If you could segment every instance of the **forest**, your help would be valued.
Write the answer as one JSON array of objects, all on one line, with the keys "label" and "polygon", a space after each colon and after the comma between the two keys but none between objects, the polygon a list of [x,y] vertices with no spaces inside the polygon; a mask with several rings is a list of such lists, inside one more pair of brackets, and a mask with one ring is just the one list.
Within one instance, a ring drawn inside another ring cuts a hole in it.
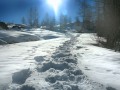
[{"label": "forest", "polygon": [[104,46],[108,48],[115,49],[113,50],[119,51],[120,49],[120,1],[118,0],[91,0],[89,3],[89,0],[81,0],[80,7],[80,11],[79,13],[83,20],[82,25],[83,30],[85,29],[90,30],[94,30],[97,34],[98,38],[97,39],[98,43],[103,45]]}]

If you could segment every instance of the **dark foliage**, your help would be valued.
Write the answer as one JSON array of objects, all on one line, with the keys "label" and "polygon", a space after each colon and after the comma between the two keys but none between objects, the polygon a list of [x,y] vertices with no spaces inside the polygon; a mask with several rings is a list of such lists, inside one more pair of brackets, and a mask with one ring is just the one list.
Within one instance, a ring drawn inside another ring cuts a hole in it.
[{"label": "dark foliage", "polygon": [[98,10],[97,14],[98,12],[97,16],[96,25],[96,30],[98,37],[102,37],[106,39],[106,42],[101,41],[103,40],[97,40],[101,43],[106,47],[109,48],[113,49],[117,51],[120,51],[120,10],[119,5],[120,7],[120,1],[118,0],[102,0],[102,3],[101,0],[97,0],[97,6],[101,6],[103,7],[98,7],[99,12]]},{"label": "dark foliage", "polygon": [[0,28],[3,29],[7,30],[8,28],[7,24],[3,22],[0,22]]}]

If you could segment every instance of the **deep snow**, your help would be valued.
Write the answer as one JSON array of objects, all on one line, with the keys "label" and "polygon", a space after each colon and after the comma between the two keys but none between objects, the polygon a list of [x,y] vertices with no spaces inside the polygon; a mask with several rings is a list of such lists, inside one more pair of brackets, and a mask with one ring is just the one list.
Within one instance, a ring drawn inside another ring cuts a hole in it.
[{"label": "deep snow", "polygon": [[[16,72],[18,73],[13,74],[13,84],[10,85],[10,89],[7,90],[11,90],[46,90],[105,90],[105,87],[102,85],[93,81],[88,79],[82,72],[79,68],[77,64],[77,60],[76,55],[71,54],[71,50],[73,49],[74,42],[76,42],[76,36],[71,36],[71,39],[67,41],[62,45],[58,46],[60,47],[56,49],[56,53],[55,51],[49,58],[44,57],[46,56],[40,57],[36,57],[35,61],[36,60],[37,61],[36,68],[29,70],[31,71],[27,70],[26,69],[27,73],[33,72],[31,74],[27,75],[27,79],[26,76],[26,74],[24,74],[24,71]],[[22,78],[24,77],[18,74],[22,73],[23,74],[25,78]],[[15,79],[14,77],[15,75]]]},{"label": "deep snow", "polygon": [[[55,52],[56,48],[60,46],[64,42],[67,40],[69,40],[69,38],[66,38],[66,37],[63,33],[61,38],[60,36],[60,33],[53,32],[46,30],[45,30],[42,32],[39,30],[34,31],[36,30],[30,32],[34,32],[32,34],[36,35],[34,34],[37,32],[41,33],[41,36],[46,37],[47,37],[48,34],[50,34],[56,37],[58,37],[60,38],[45,39],[41,37],[39,41],[33,41],[25,42],[25,41],[21,43],[11,44],[4,45],[2,46],[1,44],[0,49],[0,88],[4,88],[5,87],[6,89],[6,84],[8,84],[12,82],[12,74],[15,72],[25,69],[31,68],[35,68],[36,64],[36,63],[35,59],[39,56],[45,56],[50,57],[53,52]],[[16,35],[17,33],[19,37],[21,34],[21,32],[16,31],[12,31],[13,32],[9,33],[10,31],[5,31],[6,33],[10,35],[12,33],[12,36]],[[29,34],[29,32],[22,32],[22,34],[25,33]],[[9,41],[11,39],[12,41],[12,38],[9,37]],[[21,39],[20,36],[19,39]],[[28,37],[31,38],[33,37]]]},{"label": "deep snow", "polygon": [[[94,38],[94,34],[88,34],[66,33],[60,33],[46,30],[38,29],[33,29],[30,31],[23,30],[22,32],[16,31],[12,31],[13,33],[9,31],[0,31],[6,33],[2,36],[2,40],[5,36],[4,35],[11,36],[15,36],[19,42],[19,43],[8,44],[6,45],[0,46],[0,79],[0,90],[119,90],[120,88],[120,73],[119,68],[120,53],[115,52],[111,50],[96,46],[92,46],[96,44],[96,41],[92,39]],[[20,36],[24,33],[31,36],[28,37],[32,39],[32,36],[39,38],[39,40],[37,41],[31,41],[29,38],[29,42],[26,42],[23,38],[23,42],[20,41],[21,37]],[[11,41],[13,38],[8,37]]]},{"label": "deep snow", "polygon": [[96,46],[93,45],[97,45],[97,43],[94,38],[95,38],[94,34],[82,34],[81,36],[77,38],[77,41],[79,42],[76,42],[73,50],[72,53],[77,54],[78,61],[80,69],[84,72],[84,74],[88,76],[89,78],[90,79],[94,81],[102,84],[107,87],[111,87],[116,89],[109,89],[107,90],[113,90],[118,89],[116,90],[120,90],[120,53],[118,52],[116,52],[112,50]]}]

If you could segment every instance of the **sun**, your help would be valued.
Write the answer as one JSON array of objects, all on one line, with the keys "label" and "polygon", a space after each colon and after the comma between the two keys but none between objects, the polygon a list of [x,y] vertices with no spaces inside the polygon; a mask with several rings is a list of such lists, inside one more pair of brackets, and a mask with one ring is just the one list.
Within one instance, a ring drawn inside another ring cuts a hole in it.
[{"label": "sun", "polygon": [[57,13],[62,1],[60,0],[47,0],[48,4],[53,7],[53,8],[55,12],[56,13]]}]

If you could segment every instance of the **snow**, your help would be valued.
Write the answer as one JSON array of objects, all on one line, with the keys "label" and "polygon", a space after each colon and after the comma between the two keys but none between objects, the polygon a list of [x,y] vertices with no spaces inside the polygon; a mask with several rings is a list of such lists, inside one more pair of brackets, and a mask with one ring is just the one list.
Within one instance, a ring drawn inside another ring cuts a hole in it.
[{"label": "snow", "polygon": [[[13,44],[11,44],[0,46],[0,73],[1,71],[0,76],[0,88],[7,84],[12,82],[12,75],[13,73],[24,69],[30,68],[32,68],[30,69],[35,68],[36,64],[35,59],[34,61],[35,57],[42,56],[47,56],[47,57],[51,56],[51,54],[55,52],[56,48],[60,46],[64,42],[69,39],[67,38],[65,38],[64,33],[61,38],[57,38],[47,39],[49,40],[45,39],[46,40],[42,39],[38,41],[26,42],[25,42]],[[12,36],[18,36],[24,33],[24,34],[27,32],[9,31],[1,31]],[[45,36],[49,33],[54,36],[57,36],[57,33],[51,32],[47,30],[46,31],[45,29],[43,37],[44,36]],[[58,33],[58,37],[59,35],[61,33]],[[10,36],[9,39],[11,39]],[[37,30],[36,32],[38,32]],[[41,32],[40,30],[39,32]]]},{"label": "snow", "polygon": [[104,48],[96,46],[93,46],[93,44],[97,44],[95,40],[93,40],[94,36],[94,34],[81,34],[80,37],[77,38],[78,42],[77,41],[74,47],[74,48],[79,47],[81,48],[74,49],[73,52],[73,53],[77,54],[79,61],[78,59],[79,65],[79,66],[86,76],[87,75],[91,80],[95,80],[94,81],[102,84],[106,86],[107,87],[112,87],[118,89],[116,90],[120,90],[120,54],[119,52],[115,52],[111,50]]},{"label": "snow", "polygon": [[[51,51],[55,50],[54,54],[53,52],[52,54],[50,50],[48,53],[50,54],[46,55],[39,55],[43,52],[35,54],[36,56],[37,54],[36,58],[33,54],[36,67],[35,68],[25,69],[22,70],[14,73],[12,76],[12,81],[11,85],[10,85],[8,90],[18,90],[16,89],[25,90],[106,90],[104,86],[100,85],[100,84],[88,79],[82,72],[78,67],[77,65],[77,61],[76,56],[71,54],[71,50],[73,49],[74,42],[76,42],[76,38],[75,38],[77,35],[78,34],[70,35],[70,33],[66,35],[71,37],[69,38],[64,37],[63,39],[65,39],[64,41],[62,40],[63,43],[60,45],[59,43],[59,47],[56,48],[56,50],[52,48]],[[43,49],[47,50],[50,48],[45,48]],[[52,43],[56,46],[56,45],[53,41]],[[62,41],[60,39],[59,42],[61,42]],[[36,49],[39,50],[39,48]],[[46,47],[45,45],[44,47]]]},{"label": "snow", "polygon": [[[57,32],[41,29],[36,29],[34,28],[30,30],[14,31],[0,31],[0,39],[5,41],[6,42],[10,41],[11,44],[1,45],[0,46],[0,90],[116,90],[114,89],[119,90],[120,88],[120,53],[104,48],[93,45],[97,45],[97,43],[94,39],[94,34],[90,33],[92,34],[83,33],[85,34],[71,33],[72,32],[67,33],[63,33]],[[29,40],[25,40],[27,34]],[[38,39],[32,40],[30,40],[34,37]],[[19,42],[12,42],[12,40],[15,40]],[[10,39],[6,39],[7,36]],[[23,36],[25,37],[21,37],[21,35]]]},{"label": "snow", "polygon": [[23,42],[33,41],[37,41],[43,39],[52,39],[62,37],[64,37],[64,35],[60,33],[47,30],[39,29],[37,29],[33,28],[35,29],[25,30],[24,29],[20,31],[11,30],[5,31],[7,30],[0,30],[0,44],[9,44]]},{"label": "snow", "polygon": [[22,42],[33,41],[38,41],[39,39],[40,38],[32,34],[26,32],[18,31],[14,31],[12,30],[8,31],[4,30],[0,30],[0,44],[9,44]]}]

